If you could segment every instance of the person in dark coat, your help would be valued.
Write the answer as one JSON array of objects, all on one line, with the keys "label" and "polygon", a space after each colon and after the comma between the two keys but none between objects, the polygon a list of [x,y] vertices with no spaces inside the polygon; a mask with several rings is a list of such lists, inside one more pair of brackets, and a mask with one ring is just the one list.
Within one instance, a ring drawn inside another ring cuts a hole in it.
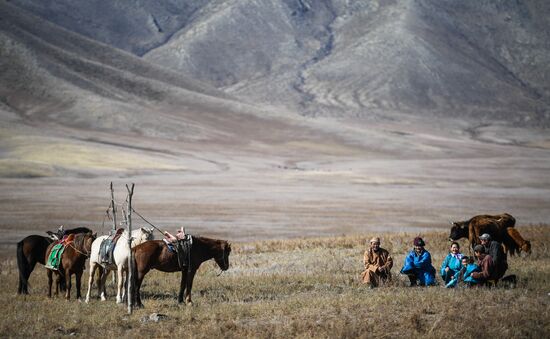
[{"label": "person in dark coat", "polygon": [[485,233],[479,237],[481,244],[484,248],[486,254],[490,255],[494,264],[495,268],[495,276],[497,280],[501,279],[504,275],[508,267],[506,254],[503,249],[502,245],[498,241],[492,240],[489,234]]}]

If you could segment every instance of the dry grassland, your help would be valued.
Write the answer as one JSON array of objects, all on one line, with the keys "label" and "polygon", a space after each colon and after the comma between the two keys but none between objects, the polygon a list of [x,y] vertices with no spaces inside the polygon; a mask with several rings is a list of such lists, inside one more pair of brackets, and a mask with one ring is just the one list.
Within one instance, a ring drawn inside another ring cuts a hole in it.
[{"label": "dry grassland", "polygon": [[[4,257],[1,263],[1,298],[4,311],[0,321],[0,337],[59,337],[73,335],[84,337],[378,337],[408,337],[420,335],[431,339],[451,336],[502,338],[545,338],[550,334],[550,238],[547,226],[527,226],[519,228],[523,236],[533,242],[533,254],[527,258],[509,258],[510,274],[517,274],[519,280],[516,288],[476,289],[446,289],[441,286],[425,288],[408,288],[404,277],[397,275],[414,234],[383,234],[381,246],[391,251],[395,260],[394,279],[391,286],[370,290],[358,283],[366,241],[373,234],[332,238],[302,239],[233,244],[230,269],[217,278],[218,271],[213,262],[205,263],[196,277],[193,292],[194,306],[181,306],[176,303],[179,275],[153,272],[146,277],[142,290],[145,307],[128,316],[125,308],[114,303],[114,286],[108,286],[109,300],[104,302],[94,299],[88,304],[56,298],[46,298],[46,277],[44,267],[39,267],[31,277],[31,296],[15,296],[17,271],[14,257]],[[446,232],[423,233],[437,269],[446,253],[448,244]],[[145,322],[141,319],[155,312],[168,316],[159,322]]]}]

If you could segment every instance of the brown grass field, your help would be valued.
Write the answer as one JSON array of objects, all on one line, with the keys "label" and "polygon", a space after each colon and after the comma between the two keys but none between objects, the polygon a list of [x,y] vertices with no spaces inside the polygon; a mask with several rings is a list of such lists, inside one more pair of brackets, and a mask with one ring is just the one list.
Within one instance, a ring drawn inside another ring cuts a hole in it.
[{"label": "brown grass field", "polygon": [[[128,316],[126,307],[114,304],[114,285],[108,286],[109,298],[105,303],[93,298],[89,305],[75,300],[67,301],[60,297],[46,298],[47,281],[44,267],[39,265],[31,277],[31,295],[16,296],[17,272],[15,256],[3,255],[0,267],[3,314],[0,318],[0,337],[60,337],[72,335],[82,337],[369,337],[408,337],[419,335],[429,338],[456,336],[468,338],[486,337],[495,338],[545,338],[550,332],[550,234],[547,226],[518,226],[524,238],[532,240],[533,250],[531,257],[509,257],[509,274],[518,274],[518,285],[514,288],[445,289],[441,286],[408,288],[406,278],[398,274],[413,237],[414,233],[387,233],[382,235],[382,246],[391,252],[396,264],[392,270],[394,278],[391,285],[372,290],[358,283],[365,243],[373,234],[328,238],[309,238],[232,244],[231,269],[217,277],[218,270],[213,261],[205,263],[198,272],[193,291],[194,306],[178,305],[176,299],[180,274],[168,274],[155,271],[146,276],[142,290],[145,307]],[[448,249],[447,232],[422,233],[437,270]],[[141,320],[152,313],[159,313],[168,316],[158,322],[145,322]],[[461,248],[468,253],[465,238]]]}]

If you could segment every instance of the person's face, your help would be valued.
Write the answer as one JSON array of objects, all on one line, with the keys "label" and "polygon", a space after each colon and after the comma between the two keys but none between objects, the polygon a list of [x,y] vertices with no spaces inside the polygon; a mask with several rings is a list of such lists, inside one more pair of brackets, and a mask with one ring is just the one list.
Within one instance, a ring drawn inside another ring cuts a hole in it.
[{"label": "person's face", "polygon": [[476,258],[480,258],[478,257],[482,254],[479,252],[474,252]]},{"label": "person's face", "polygon": [[481,244],[484,246],[486,246],[487,245],[489,241],[485,239],[480,239]]},{"label": "person's face", "polygon": [[423,250],[423,246],[420,246],[416,245],[415,244],[414,249],[416,253],[421,253]]},{"label": "person's face", "polygon": [[372,249],[374,250],[372,251],[376,251],[375,252],[379,250],[380,246],[380,242],[371,242],[370,244]]},{"label": "person's face", "polygon": [[453,254],[458,254],[460,249],[459,250],[459,246],[455,244],[453,244],[450,249]]},{"label": "person's face", "polygon": [[468,264],[468,261],[465,259],[462,260],[462,264],[465,268]]}]

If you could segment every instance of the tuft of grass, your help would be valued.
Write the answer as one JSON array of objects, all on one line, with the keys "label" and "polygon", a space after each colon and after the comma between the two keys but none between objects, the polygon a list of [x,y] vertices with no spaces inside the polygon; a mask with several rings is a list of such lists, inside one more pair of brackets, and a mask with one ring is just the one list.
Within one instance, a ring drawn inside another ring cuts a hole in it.
[{"label": "tuft of grass", "polygon": [[[323,238],[234,243],[230,269],[217,277],[219,270],[212,261],[205,263],[197,275],[193,290],[193,306],[178,305],[176,299],[179,286],[179,275],[152,271],[146,277],[141,291],[145,307],[128,316],[124,306],[116,305],[113,297],[116,287],[108,286],[109,299],[105,303],[94,298],[89,304],[46,297],[46,278],[44,268],[38,267],[31,278],[31,296],[16,296],[17,271],[14,257],[3,258],[0,267],[0,297],[4,306],[4,316],[0,318],[0,337],[58,337],[68,335],[92,337],[120,336],[181,337],[362,337],[370,336],[401,337],[420,335],[430,338],[445,337],[452,333],[467,337],[547,337],[550,332],[550,252],[547,245],[550,239],[547,226],[519,227],[523,236],[533,242],[533,254],[529,257],[509,257],[509,273],[518,275],[519,281],[516,288],[472,289],[446,289],[441,286],[406,288],[406,278],[397,274],[416,234],[399,233],[382,235],[382,246],[390,251],[394,257],[393,280],[388,286],[369,290],[358,281],[363,267],[362,258],[367,241],[373,234]],[[448,250],[447,234],[439,231],[423,234],[437,270]],[[166,314],[167,318],[157,323],[140,321],[152,313]]]}]

